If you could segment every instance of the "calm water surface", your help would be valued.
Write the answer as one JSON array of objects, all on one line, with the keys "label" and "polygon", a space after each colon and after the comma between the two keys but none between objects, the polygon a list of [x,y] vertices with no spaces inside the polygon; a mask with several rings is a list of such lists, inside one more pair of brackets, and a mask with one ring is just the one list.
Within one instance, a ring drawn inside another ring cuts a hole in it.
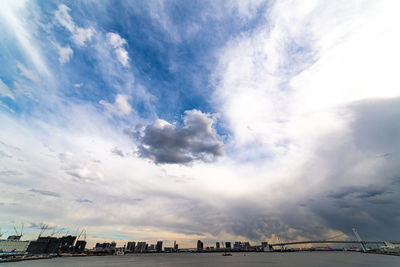
[{"label": "calm water surface", "polygon": [[191,266],[197,267],[202,266],[228,266],[232,267],[239,266],[305,266],[309,267],[314,266],[339,266],[343,267],[350,266],[399,267],[400,265],[400,256],[391,256],[367,254],[350,252],[300,252],[298,253],[233,253],[233,256],[223,256],[219,253],[199,253],[158,254],[113,256],[79,257],[67,257],[42,260],[17,262],[15,263],[2,263],[0,267],[13,266],[19,266],[46,267],[50,266],[65,267],[72,267],[76,266],[81,267],[94,266],[98,267],[113,266],[119,266],[123,267],[128,266],[172,266],[170,267]]}]

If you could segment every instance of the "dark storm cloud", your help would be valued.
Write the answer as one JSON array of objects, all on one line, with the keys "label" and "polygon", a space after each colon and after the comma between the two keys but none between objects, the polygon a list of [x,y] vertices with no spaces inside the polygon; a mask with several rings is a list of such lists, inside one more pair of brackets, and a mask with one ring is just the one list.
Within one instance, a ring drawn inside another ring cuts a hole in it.
[{"label": "dark storm cloud", "polygon": [[336,192],[330,194],[329,196],[333,198],[340,199],[351,196],[351,197],[364,199],[365,198],[369,198],[385,194],[388,192],[384,189],[380,188],[376,188],[372,186],[364,187],[356,187],[352,186],[354,187],[346,187],[341,189]]},{"label": "dark storm cloud", "polygon": [[318,159],[313,159],[329,173],[324,179],[317,192],[313,192],[318,201],[306,203],[310,213],[320,218],[323,224],[331,228],[351,234],[351,228],[356,227],[363,238],[400,239],[400,229],[397,225],[400,221],[400,186],[399,182],[400,168],[400,137],[400,98],[362,101],[349,107],[353,119],[350,125],[350,135],[345,138],[329,136],[320,143],[320,151],[317,151]]},{"label": "dark storm cloud", "polygon": [[33,188],[29,191],[31,192],[43,195],[45,196],[60,197],[60,194],[59,193],[43,190],[35,189]]},{"label": "dark storm cloud", "polygon": [[144,158],[148,158],[152,160],[156,163],[179,164],[183,164],[192,162],[198,160],[209,162],[214,160],[218,157],[223,155],[223,143],[213,127],[214,119],[209,115],[197,110],[185,111],[184,122],[183,127],[173,125],[159,119],[155,123],[143,127],[135,131],[126,129],[125,133],[134,138],[138,141],[139,155]]}]

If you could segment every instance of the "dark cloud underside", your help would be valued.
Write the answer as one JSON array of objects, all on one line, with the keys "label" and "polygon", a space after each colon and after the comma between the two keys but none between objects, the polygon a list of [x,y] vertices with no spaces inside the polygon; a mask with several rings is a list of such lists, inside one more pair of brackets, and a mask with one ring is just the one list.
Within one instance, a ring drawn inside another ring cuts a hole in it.
[{"label": "dark cloud underside", "polygon": [[214,119],[209,115],[197,110],[185,111],[183,127],[173,125],[163,121],[159,120],[152,124],[148,125],[137,131],[125,130],[125,133],[135,138],[139,144],[139,155],[144,158],[148,158],[152,160],[156,163],[177,164],[184,164],[199,160],[207,162],[213,161],[218,157],[223,155],[223,144],[213,127]]}]

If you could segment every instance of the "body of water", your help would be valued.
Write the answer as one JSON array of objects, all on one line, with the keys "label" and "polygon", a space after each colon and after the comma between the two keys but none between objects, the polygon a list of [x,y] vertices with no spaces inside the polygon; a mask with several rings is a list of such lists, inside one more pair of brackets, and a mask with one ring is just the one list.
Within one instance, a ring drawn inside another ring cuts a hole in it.
[{"label": "body of water", "polygon": [[400,256],[394,256],[367,254],[352,252],[297,252],[295,253],[233,253],[232,256],[223,256],[219,253],[185,253],[163,254],[130,254],[122,256],[103,256],[81,257],[65,257],[41,260],[6,263],[0,264],[1,267],[12,266],[17,266],[48,267],[52,266],[61,267],[82,267],[97,266],[95,267],[118,266],[122,267],[129,266],[137,266],[141,267],[146,266],[169,266],[173,267],[190,266],[198,267],[203,266],[227,266],[231,267],[242,266],[283,266],[287,267],[296,266],[305,266],[309,267],[316,266],[336,266],[345,267],[364,266],[378,267],[382,266],[387,267],[400,267]]}]

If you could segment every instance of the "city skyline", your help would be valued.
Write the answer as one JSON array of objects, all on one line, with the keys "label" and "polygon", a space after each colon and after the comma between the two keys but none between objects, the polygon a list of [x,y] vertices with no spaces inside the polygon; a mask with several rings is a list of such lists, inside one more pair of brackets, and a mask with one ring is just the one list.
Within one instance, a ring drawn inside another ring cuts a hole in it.
[{"label": "city skyline", "polygon": [[25,225],[23,239],[35,239],[44,224],[49,226],[48,236],[55,227],[71,234],[80,229],[86,229],[89,248],[97,243],[139,241],[167,243],[176,240],[181,248],[190,247],[199,240],[216,242],[241,240],[253,243],[304,240],[324,240],[333,236],[353,239],[352,228],[357,228],[363,238],[373,240],[400,240],[400,166],[400,83],[397,73],[400,42],[397,26],[400,22],[397,12],[400,4],[394,1],[228,1],[21,1],[4,1],[0,13],[0,227],[8,235],[14,234],[13,226]]}]

